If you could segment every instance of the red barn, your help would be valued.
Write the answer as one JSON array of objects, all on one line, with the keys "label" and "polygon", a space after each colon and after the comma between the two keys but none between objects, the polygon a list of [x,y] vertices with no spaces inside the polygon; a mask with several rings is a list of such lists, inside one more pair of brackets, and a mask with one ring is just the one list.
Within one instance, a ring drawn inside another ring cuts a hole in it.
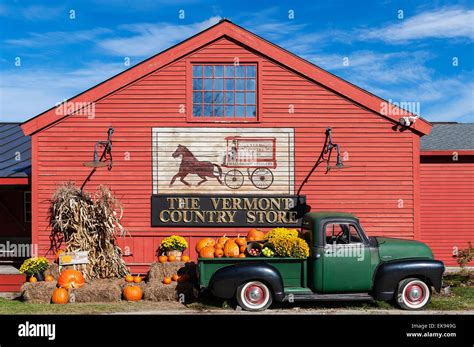
[{"label": "red barn", "polygon": [[468,248],[468,242],[474,243],[474,124],[442,123],[436,123],[433,127],[431,134],[421,140],[420,188],[421,194],[420,204],[421,220],[421,240],[431,246],[435,255],[444,261],[447,266],[457,266],[456,260],[453,256],[460,249]]},{"label": "red barn", "polygon": [[[320,167],[302,190],[312,210],[337,210],[351,212],[359,217],[368,234],[420,239],[420,137],[429,133],[432,125],[420,118],[408,128],[399,124],[401,110],[392,105],[386,113],[387,102],[343,80],[224,19],[218,24],[100,84],[68,100],[67,104],[53,108],[22,124],[23,132],[32,137],[32,240],[39,245],[39,254],[46,254],[50,248],[48,212],[52,195],[58,185],[71,179],[81,186],[92,170],[82,164],[91,160],[95,142],[105,139],[108,127],[113,127],[113,169],[99,168],[86,184],[86,190],[94,190],[98,184],[108,184],[124,205],[123,223],[132,237],[121,239],[121,246],[127,249],[126,260],[133,270],[144,273],[155,257],[155,252],[164,236],[178,234],[188,238],[192,257],[195,241],[203,236],[231,235],[248,232],[246,227],[226,225],[225,221],[205,227],[184,222],[201,216],[186,217],[178,212],[160,216],[162,224],[153,220],[159,211],[152,203],[152,197],[179,194],[204,194],[218,196],[293,196],[319,155],[327,126],[333,128],[334,141],[341,146],[344,163],[351,168],[326,174]],[[178,226],[164,223],[173,220],[182,223]]]}]

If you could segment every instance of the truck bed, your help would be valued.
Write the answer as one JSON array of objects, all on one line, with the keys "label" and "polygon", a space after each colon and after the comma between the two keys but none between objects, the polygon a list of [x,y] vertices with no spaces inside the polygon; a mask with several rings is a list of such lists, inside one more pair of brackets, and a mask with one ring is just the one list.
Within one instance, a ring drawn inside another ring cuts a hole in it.
[{"label": "truck bed", "polygon": [[280,273],[283,279],[283,284],[285,288],[290,289],[290,291],[296,291],[299,289],[307,288],[307,280],[306,276],[307,272],[307,263],[306,259],[282,257],[258,257],[236,258],[226,258],[198,258],[199,272],[199,283],[201,288],[205,288],[208,287],[212,275],[218,270],[224,267],[245,262],[248,263],[266,263],[276,268]]}]

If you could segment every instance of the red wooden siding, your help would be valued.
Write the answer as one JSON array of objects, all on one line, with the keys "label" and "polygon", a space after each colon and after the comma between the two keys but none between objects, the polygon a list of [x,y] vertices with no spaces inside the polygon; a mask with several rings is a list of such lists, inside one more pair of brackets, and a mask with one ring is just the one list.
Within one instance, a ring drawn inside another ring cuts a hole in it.
[{"label": "red wooden siding", "polygon": [[474,243],[474,155],[468,158],[460,156],[458,162],[454,162],[451,156],[427,157],[422,156],[420,172],[421,180],[421,240],[429,245],[433,250],[436,258],[443,260],[447,266],[458,266],[452,255],[454,246],[460,249],[467,247],[467,241]]},{"label": "red wooden siding", "polygon": [[[415,213],[414,200],[414,145],[419,136],[409,131],[401,132],[393,130],[393,123],[376,114],[293,72],[226,39],[221,39],[147,76],[99,101],[96,106],[96,115],[92,120],[85,116],[71,116],[34,135],[33,179],[36,183],[37,199],[34,208],[36,221],[33,232],[40,242],[39,253],[44,254],[49,246],[48,208],[50,199],[57,185],[68,180],[74,180],[80,185],[90,171],[82,166],[82,162],[91,160],[94,142],[106,137],[107,127],[114,126],[113,146],[114,170],[99,169],[85,188],[91,190],[101,183],[109,184],[124,204],[124,224],[132,236],[120,241],[122,245],[128,245],[133,255],[126,258],[129,263],[138,265],[152,262],[161,237],[174,233],[188,236],[193,245],[196,238],[208,235],[245,233],[245,230],[234,229],[230,230],[185,228],[175,229],[150,227],[150,197],[152,193],[152,167],[151,128],[184,126],[195,127],[290,127],[295,129],[295,191],[319,154],[327,125],[333,127],[334,139],[348,155],[347,163],[352,169],[324,175],[322,168],[317,171],[303,190],[314,210],[338,210],[352,212],[359,216],[368,234],[414,238]],[[261,71],[259,83],[260,123],[249,124],[221,123],[186,123],[186,113],[180,113],[180,108],[187,103],[186,64],[195,59],[224,62],[233,61],[235,56],[258,60]],[[294,108],[294,113],[287,112],[291,104]],[[192,246],[191,255],[195,255]]]}]

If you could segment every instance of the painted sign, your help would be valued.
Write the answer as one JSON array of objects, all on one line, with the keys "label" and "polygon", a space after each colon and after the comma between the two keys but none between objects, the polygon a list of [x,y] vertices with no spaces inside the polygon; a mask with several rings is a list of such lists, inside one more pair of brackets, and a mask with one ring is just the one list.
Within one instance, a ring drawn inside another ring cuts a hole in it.
[{"label": "painted sign", "polygon": [[176,193],[191,194],[229,194],[233,195],[246,194],[272,195],[279,194],[294,194],[294,130],[290,128],[218,128],[162,127],[153,129],[153,194],[172,194]]},{"label": "painted sign", "polygon": [[269,226],[274,227],[280,226],[291,227],[297,227],[301,226],[303,216],[306,211],[306,197],[285,195],[266,196],[258,195],[203,195],[161,194],[152,196],[152,226],[160,226],[227,227]]},{"label": "painted sign", "polygon": [[72,265],[87,264],[89,263],[88,256],[88,251],[78,251],[76,252],[67,252],[61,253],[60,257],[59,258],[59,265],[63,266],[68,265]]}]

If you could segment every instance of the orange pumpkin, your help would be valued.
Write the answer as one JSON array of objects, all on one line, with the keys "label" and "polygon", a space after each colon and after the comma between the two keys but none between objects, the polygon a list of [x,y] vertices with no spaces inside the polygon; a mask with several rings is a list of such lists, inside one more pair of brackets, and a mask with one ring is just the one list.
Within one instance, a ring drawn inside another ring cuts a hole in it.
[{"label": "orange pumpkin", "polygon": [[226,257],[230,257],[234,258],[239,256],[239,246],[231,239],[230,239],[226,241],[224,249],[224,254]]},{"label": "orange pumpkin", "polygon": [[214,258],[214,254],[215,252],[214,246],[209,246],[202,248],[200,252],[199,251],[199,256],[202,258]]},{"label": "orange pumpkin", "polygon": [[172,255],[170,255],[169,257],[168,255],[168,260],[169,262],[173,262],[176,261],[176,256]]},{"label": "orange pumpkin", "polygon": [[84,284],[84,278],[81,272],[77,270],[73,269],[69,269],[62,271],[58,279],[58,285],[59,287],[68,289],[71,288],[79,288],[83,286]]},{"label": "orange pumpkin", "polygon": [[214,247],[217,249],[223,249],[224,248],[224,244],[217,243]]},{"label": "orange pumpkin", "polygon": [[135,281],[134,280],[134,277],[131,275],[129,274],[125,276],[125,281],[130,283],[131,282]]},{"label": "orange pumpkin", "polygon": [[229,239],[225,234],[224,236],[218,238],[217,240],[217,244],[219,244],[223,246],[224,246],[225,242]]},{"label": "orange pumpkin", "polygon": [[168,257],[166,255],[162,255],[158,257],[158,261],[161,263],[166,263],[168,261]]},{"label": "orange pumpkin", "polygon": [[202,249],[206,247],[212,246],[213,247],[216,243],[214,239],[210,238],[203,238],[197,243],[196,248],[196,250],[199,254],[201,250]]},{"label": "orange pumpkin", "polygon": [[263,240],[265,235],[261,230],[257,229],[251,229],[248,233],[246,238],[252,241],[256,241]]},{"label": "orange pumpkin", "polygon": [[123,291],[123,297],[128,301],[138,301],[142,299],[142,294],[143,296],[142,290],[140,286],[136,286],[132,285],[130,286],[126,286]]},{"label": "orange pumpkin", "polygon": [[239,246],[239,251],[240,253],[244,253],[246,250],[246,246]]},{"label": "orange pumpkin", "polygon": [[133,278],[133,282],[135,283],[139,283],[142,282],[142,278],[140,276],[136,276]]},{"label": "orange pumpkin", "polygon": [[53,304],[67,304],[69,300],[68,292],[66,289],[62,288],[57,288],[55,289],[54,289],[51,300]]},{"label": "orange pumpkin", "polygon": [[33,283],[37,282],[37,278],[33,276],[29,278],[29,282],[32,283]]},{"label": "orange pumpkin", "polygon": [[170,277],[164,277],[163,282],[165,284],[170,284],[172,280]]},{"label": "orange pumpkin", "polygon": [[50,281],[54,281],[54,277],[52,275],[49,275],[45,276],[45,281],[50,282]]},{"label": "orange pumpkin", "polygon": [[240,237],[240,233],[234,240],[236,244],[240,247],[245,247],[247,243],[245,238]]},{"label": "orange pumpkin", "polygon": [[177,281],[179,277],[177,274],[173,274],[171,278],[173,282],[174,281]]},{"label": "orange pumpkin", "polygon": [[215,254],[215,257],[219,258],[223,257],[224,253],[223,249],[215,249],[214,256]]},{"label": "orange pumpkin", "polygon": [[239,256],[239,258],[246,258],[246,255],[244,253],[240,253]]},{"label": "orange pumpkin", "polygon": [[181,260],[184,262],[189,262],[190,258],[188,255],[185,255],[181,257]]}]

